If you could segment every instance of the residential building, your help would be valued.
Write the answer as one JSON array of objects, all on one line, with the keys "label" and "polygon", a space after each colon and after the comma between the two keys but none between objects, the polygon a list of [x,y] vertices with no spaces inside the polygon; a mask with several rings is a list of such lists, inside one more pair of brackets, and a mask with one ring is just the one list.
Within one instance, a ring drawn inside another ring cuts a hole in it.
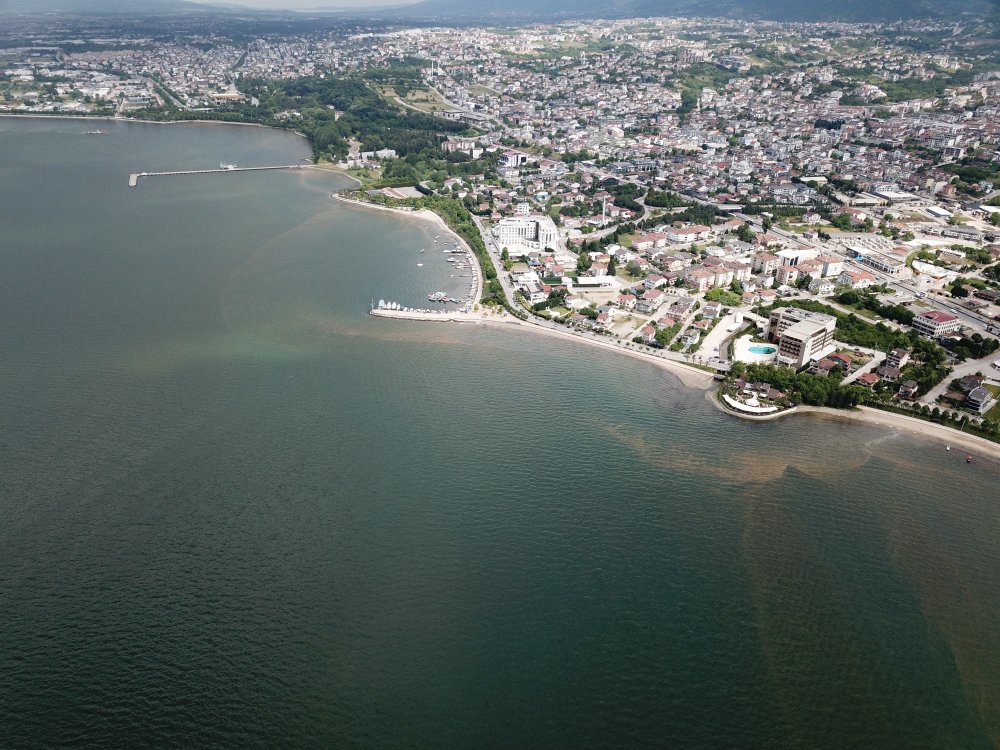
[{"label": "residential building", "polygon": [[929,310],[921,313],[914,318],[913,327],[917,332],[927,337],[936,338],[957,331],[961,328],[961,321],[957,316],[937,310]]},{"label": "residential building", "polygon": [[983,386],[979,386],[970,391],[966,396],[965,403],[966,407],[979,413],[983,413],[989,409],[993,401],[993,394]]},{"label": "residential building", "polygon": [[902,369],[910,360],[911,356],[909,351],[905,349],[894,349],[887,354],[886,361],[887,365]]}]

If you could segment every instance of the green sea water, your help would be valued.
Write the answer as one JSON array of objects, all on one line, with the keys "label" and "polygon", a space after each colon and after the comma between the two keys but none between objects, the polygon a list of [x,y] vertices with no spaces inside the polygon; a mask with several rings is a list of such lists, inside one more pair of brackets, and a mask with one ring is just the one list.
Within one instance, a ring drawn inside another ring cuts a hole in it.
[{"label": "green sea water", "polygon": [[330,200],[347,178],[305,171],[144,178],[129,189],[130,172],[293,163],[311,152],[306,141],[285,132],[225,126],[107,123],[96,136],[89,121],[0,119],[0,747],[747,748],[988,748],[1000,746],[1000,497],[997,464],[882,428],[803,417],[759,425],[729,418],[664,372],[640,362],[517,329],[382,320],[365,315],[372,297],[419,305],[432,290],[461,294],[469,282],[445,262],[431,225]]}]

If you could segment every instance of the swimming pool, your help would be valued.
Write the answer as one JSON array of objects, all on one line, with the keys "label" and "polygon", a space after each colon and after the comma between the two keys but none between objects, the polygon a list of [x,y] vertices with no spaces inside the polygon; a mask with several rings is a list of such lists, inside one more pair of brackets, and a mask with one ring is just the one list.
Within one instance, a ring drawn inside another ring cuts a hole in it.
[{"label": "swimming pool", "polygon": [[761,355],[768,355],[773,354],[777,351],[776,347],[768,345],[751,345],[748,351],[751,353]]}]

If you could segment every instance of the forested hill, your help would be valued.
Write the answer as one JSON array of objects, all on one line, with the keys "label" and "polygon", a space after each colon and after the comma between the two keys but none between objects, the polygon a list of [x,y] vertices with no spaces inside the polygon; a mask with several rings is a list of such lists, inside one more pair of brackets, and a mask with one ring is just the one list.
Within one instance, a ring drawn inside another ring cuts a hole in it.
[{"label": "forested hill", "polygon": [[731,17],[783,21],[891,21],[921,17],[952,17],[962,14],[995,14],[1000,6],[1000,0],[839,0],[833,3],[826,0],[719,0],[708,5],[701,0],[551,0],[545,4],[533,0],[425,0],[412,6],[393,11],[394,15],[443,20],[530,20],[550,18],[617,18],[659,16],[698,16]]},{"label": "forested hill", "polygon": [[404,110],[388,102],[364,81],[356,78],[330,78],[305,77],[283,81],[242,80],[239,88],[259,101],[259,106],[244,105],[245,113],[262,122],[292,119],[296,128],[311,138],[318,155],[341,159],[347,155],[348,139],[356,139],[364,150],[394,149],[401,157],[429,149],[439,150],[442,133],[458,133],[466,130],[466,126],[414,111]]},{"label": "forested hill", "polygon": [[394,93],[404,95],[408,88],[419,84],[419,69],[406,63],[366,72],[365,76],[337,78],[304,77],[278,80],[240,79],[237,87],[247,95],[247,100],[221,107],[213,112],[181,110],[175,107],[135,112],[136,116],[156,120],[206,119],[234,122],[250,122],[295,129],[312,139],[315,157],[338,161],[347,157],[351,140],[360,145],[362,151],[394,149],[400,158],[383,162],[382,181],[393,184],[410,184],[426,180],[439,185],[449,176],[482,173],[496,160],[495,155],[484,156],[482,160],[473,160],[464,153],[442,153],[441,144],[446,137],[458,134],[475,134],[466,125],[401,107],[385,98],[377,89],[387,85]]}]

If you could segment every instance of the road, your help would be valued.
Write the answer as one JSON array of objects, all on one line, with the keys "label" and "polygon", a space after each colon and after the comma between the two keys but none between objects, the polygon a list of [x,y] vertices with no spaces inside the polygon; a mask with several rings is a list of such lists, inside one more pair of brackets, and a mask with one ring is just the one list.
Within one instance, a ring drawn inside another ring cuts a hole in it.
[{"label": "road", "polygon": [[472,213],[473,220],[486,246],[488,254],[492,261],[497,273],[497,277],[501,283],[505,297],[511,306],[517,309],[515,290],[510,280],[509,275],[504,269],[503,263],[500,257],[500,251],[491,233],[485,227],[481,218]]},{"label": "road", "polygon": [[[956,301],[944,301],[936,295],[928,295],[921,300],[934,308],[955,315],[967,326],[982,334],[986,334],[985,325],[991,321],[988,317],[968,310],[958,305]],[[866,271],[876,277],[879,283],[885,283],[891,288],[916,296],[920,290],[916,286],[882,273],[870,267],[849,259],[845,261],[845,266],[850,266],[853,270]]]},{"label": "road", "polygon": [[982,359],[976,360],[969,360],[955,367],[952,373],[918,400],[921,404],[932,405],[948,390],[952,381],[970,375],[982,373],[987,379],[996,382],[1000,377],[1000,371],[992,367],[992,363],[997,357],[997,352]]},{"label": "road", "polygon": [[[922,300],[932,307],[958,316],[963,324],[982,334],[986,334],[985,325],[990,322],[990,318],[971,311],[955,304],[941,300],[930,294]],[[864,271],[873,275],[879,283],[883,283],[899,292],[904,292],[915,297],[921,290],[915,285],[881,272],[871,267],[845,257],[845,266],[857,271]],[[830,248],[811,242],[772,225],[770,232],[802,247],[814,249],[820,252],[831,252]],[[736,213],[735,216],[748,221],[759,229],[761,225],[758,217]]]},{"label": "road", "polygon": [[[490,257],[494,264],[505,295],[508,302],[514,309],[520,309],[516,301],[514,288],[509,279],[509,275],[503,268],[499,250],[492,236],[484,227],[480,218],[473,214],[473,220],[480,232]],[[550,320],[546,320],[530,314],[525,322],[529,324],[559,332],[564,335],[568,333],[610,346],[625,346],[629,343],[614,337],[571,327]],[[728,364],[724,363],[708,362],[703,356],[689,355],[662,349],[632,345],[634,351],[644,352],[650,357],[669,360],[680,363],[689,364],[696,362],[710,364],[718,369],[728,370]]]},{"label": "road", "polygon": [[874,350],[855,347],[859,350],[871,356],[871,360],[866,364],[854,372],[849,375],[842,381],[842,385],[848,385],[854,382],[863,375],[872,372],[876,369],[884,362],[886,357],[885,353]]}]

